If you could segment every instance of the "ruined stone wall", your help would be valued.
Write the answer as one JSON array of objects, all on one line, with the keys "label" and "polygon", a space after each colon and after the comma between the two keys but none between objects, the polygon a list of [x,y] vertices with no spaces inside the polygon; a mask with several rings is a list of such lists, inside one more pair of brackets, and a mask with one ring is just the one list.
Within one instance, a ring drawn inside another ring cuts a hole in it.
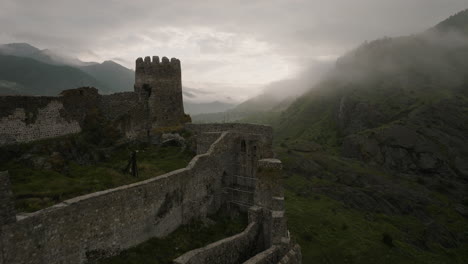
[{"label": "ruined stone wall", "polygon": [[197,153],[204,153],[222,131],[228,131],[232,133],[242,134],[243,136],[236,139],[232,148],[233,157],[235,161],[235,165],[223,174],[223,187],[225,191],[225,200],[229,201],[228,207],[237,207],[241,211],[247,211],[254,203],[254,193],[255,189],[257,161],[264,158],[273,157],[272,148],[272,131],[271,127],[259,125],[233,123],[231,124],[186,124],[185,129],[195,134],[197,139]]},{"label": "ruined stone wall", "polygon": [[83,129],[84,121],[90,112],[97,111],[129,138],[134,138],[139,133],[147,129],[148,125],[148,119],[143,105],[138,102],[138,95],[132,92],[101,96],[95,88],[84,87],[63,91],[59,97],[13,96],[0,96],[0,145],[12,144],[62,136],[81,132]]},{"label": "ruined stone wall", "polygon": [[[216,133],[227,131],[261,136],[263,148],[262,146],[259,150],[261,153],[257,154],[262,157],[274,157],[274,153],[272,152],[273,134],[273,129],[269,126],[250,124],[235,123],[217,124],[191,124],[189,123],[184,125],[185,129],[197,135],[197,148],[203,153],[204,150],[208,149],[213,142],[216,137]],[[240,141],[239,143],[239,151],[240,149]]]},{"label": "ruined stone wall", "polygon": [[280,256],[280,248],[277,246],[273,246],[268,249],[259,253],[244,263],[245,264],[265,264],[278,263]]},{"label": "ruined stone wall", "polygon": [[109,119],[112,120],[116,119],[128,113],[128,111],[138,105],[138,95],[133,92],[123,92],[107,95],[102,95],[101,97],[100,106],[104,115]]},{"label": "ruined stone wall", "polygon": [[66,110],[62,102],[59,98],[49,97],[4,96],[3,95],[0,99],[0,145],[11,144],[19,142],[27,142],[35,140],[61,136],[80,132],[81,128],[78,120],[71,119],[65,114]]},{"label": "ruined stone wall", "polygon": [[167,57],[163,57],[160,62],[159,57],[155,56],[151,59],[149,56],[144,59],[138,58],[136,62],[135,75],[135,84],[134,88],[136,93],[140,95],[140,100],[146,102],[147,100],[147,105],[151,122],[153,127],[169,126],[173,126],[182,124],[185,117],[183,105],[182,90],[181,69],[180,60],[173,58],[170,61]]},{"label": "ruined stone wall", "polygon": [[295,244],[281,259],[278,263],[279,264],[301,264],[302,262],[302,257],[301,246],[300,248],[299,244]]},{"label": "ruined stone wall", "polygon": [[58,97],[12,96],[0,96],[0,145],[11,144],[61,136],[81,132],[83,128],[83,123],[89,112],[98,111],[128,138],[135,138],[142,135],[149,136],[151,128],[178,126],[189,121],[190,117],[185,115],[183,106],[181,70],[180,61],[174,58],[170,59],[163,57],[161,63],[158,57],[137,59],[136,66],[134,92],[117,93],[110,95],[100,95],[95,88],[85,87],[63,91]]},{"label": "ruined stone wall", "polygon": [[[114,254],[143,242],[152,237],[161,237],[169,234],[181,225],[196,219],[202,219],[221,208],[232,203],[226,183],[226,175],[232,174],[239,169],[239,155],[242,141],[257,141],[260,153],[267,153],[272,150],[261,150],[270,147],[267,135],[244,133],[230,130],[222,132],[205,153],[196,155],[186,168],[137,183],[74,198],[24,217],[7,221],[0,227],[0,264],[40,264],[44,263],[53,264],[63,263],[72,264],[81,264]],[[292,247],[287,230],[282,201],[264,202],[264,207],[254,206],[249,209],[249,226],[244,233],[212,244],[183,259],[188,263],[219,263],[212,260],[218,260],[223,256],[228,256],[232,262],[218,262],[222,263],[239,263],[275,245],[279,247],[278,257],[284,256]],[[259,160],[258,165],[268,170],[259,170],[261,182],[256,184],[256,188],[267,186],[272,182],[267,177],[272,170],[277,172],[281,165],[275,160]],[[268,188],[264,197],[277,194],[274,188]],[[259,126],[256,131],[269,132],[263,127]],[[268,257],[259,259],[272,259],[268,252]],[[204,131],[199,128],[191,127],[198,131]],[[255,199],[256,204],[261,200]]]},{"label": "ruined stone wall", "polygon": [[226,238],[211,244],[203,248],[192,250],[179,257],[172,262],[175,264],[202,264],[206,263],[215,264],[235,264],[242,263],[248,259],[251,256],[257,254],[257,243],[260,232],[260,224],[256,222],[252,222],[244,231],[231,237]]},{"label": "ruined stone wall", "polygon": [[139,99],[138,94],[133,92],[125,92],[108,95],[103,95],[101,99],[100,106],[101,113],[109,120],[112,120],[114,128],[115,128],[124,133],[126,137],[132,139],[146,133],[146,132],[151,126],[148,115],[148,110],[145,104],[140,102]]},{"label": "ruined stone wall", "polygon": [[216,212],[221,207],[221,180],[223,170],[228,167],[230,151],[232,141],[237,135],[224,133],[206,154],[196,156],[185,169],[182,169],[138,183],[74,198],[35,213],[25,218],[1,227],[1,236],[3,257],[0,261],[1,264],[31,263],[84,263],[90,260],[114,254],[121,250],[138,244],[152,237],[162,237],[172,232],[180,225]]},{"label": "ruined stone wall", "polygon": [[[205,263],[220,264],[233,264],[237,263],[254,264],[298,264],[302,263],[301,249],[298,245],[291,241],[287,227],[284,204],[284,199],[280,181],[280,177],[282,166],[281,161],[274,159],[260,159],[257,164],[257,177],[255,193],[255,205],[251,206],[248,211],[249,215],[249,226],[244,232],[211,244],[202,248],[190,251],[174,260],[174,264],[201,264]],[[253,226],[259,226],[255,237],[248,234]],[[244,248],[247,243],[248,247]]]}]

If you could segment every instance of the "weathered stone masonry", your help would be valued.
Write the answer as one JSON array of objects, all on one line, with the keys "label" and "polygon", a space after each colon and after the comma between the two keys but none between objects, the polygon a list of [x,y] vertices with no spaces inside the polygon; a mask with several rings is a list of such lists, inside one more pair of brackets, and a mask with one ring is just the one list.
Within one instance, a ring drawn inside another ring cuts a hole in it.
[{"label": "weathered stone masonry", "polygon": [[[213,254],[229,256],[232,252],[232,247],[238,248],[239,261],[245,261],[256,254],[267,254],[263,250],[272,251],[266,257],[275,261],[260,263],[279,263],[279,259],[286,251],[294,249],[287,232],[281,194],[276,184],[280,167],[279,160],[265,160],[271,152],[271,134],[250,134],[242,131],[250,130],[252,126],[237,125],[221,133],[207,151],[196,156],[185,169],[179,170],[138,183],[74,198],[24,217],[18,217],[16,221],[4,223],[1,228],[1,238],[0,243],[2,255],[0,264],[34,263],[83,263],[114,254],[122,250],[138,244],[152,237],[161,237],[170,233],[178,227],[195,219],[202,219],[208,215],[214,213],[223,206],[237,208],[236,198],[230,195],[229,186],[223,183],[223,177],[240,167],[238,146],[244,140],[258,140],[259,152],[258,175],[266,174],[257,178],[254,204],[249,210],[251,224],[247,234],[241,234],[230,242],[220,241],[219,246],[214,245],[212,251],[201,250],[196,256],[203,259]],[[204,263],[188,257],[188,262],[175,263]],[[259,125],[257,131],[272,131]],[[260,169],[269,167],[271,162],[276,169]],[[213,261],[208,263],[242,263]],[[189,125],[188,130],[197,126]]]},{"label": "weathered stone masonry", "polygon": [[180,60],[173,58],[170,60],[164,56],[160,62],[159,57],[153,56],[152,62],[150,57],[140,58],[136,61],[136,76],[134,88],[139,97],[145,99],[141,101],[147,101],[152,127],[171,126],[179,124],[184,118],[184,112],[182,96],[182,85]]},{"label": "weathered stone masonry", "polygon": [[16,221],[16,215],[11,188],[8,172],[0,172],[0,226],[7,224],[12,223]]},{"label": "weathered stone masonry", "polygon": [[[243,263],[256,264],[289,263],[293,264],[302,262],[301,250],[298,244],[292,242],[287,229],[284,207],[284,197],[282,193],[282,189],[279,183],[281,170],[281,161],[274,159],[262,159],[258,161],[258,166],[255,191],[255,197],[254,206],[249,207],[249,225],[242,233],[219,241],[202,248],[191,251],[174,260],[174,264],[200,264],[204,263],[223,264],[232,264]],[[228,204],[232,202],[228,199]]]}]

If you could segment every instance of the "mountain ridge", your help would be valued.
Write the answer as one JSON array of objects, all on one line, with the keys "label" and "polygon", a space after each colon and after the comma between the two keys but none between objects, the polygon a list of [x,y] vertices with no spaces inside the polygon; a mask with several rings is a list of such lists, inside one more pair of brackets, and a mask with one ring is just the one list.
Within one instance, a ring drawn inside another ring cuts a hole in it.
[{"label": "mountain ridge", "polygon": [[[289,219],[294,219],[290,226],[302,247],[305,263],[463,263],[467,260],[468,236],[468,200],[466,196],[468,189],[468,82],[468,42],[457,29],[468,25],[468,12],[463,11],[439,24],[457,26],[436,26],[422,33],[402,37],[384,38],[365,43],[339,58],[333,71],[324,79],[295,101],[284,111],[268,119],[262,119],[274,127],[276,151],[284,163],[286,180]],[[243,121],[258,121],[249,117]]]},{"label": "mountain ridge", "polygon": [[29,95],[58,95],[62,90],[85,86],[93,86],[103,91],[108,91],[107,87],[94,78],[76,68],[69,66],[63,66],[48,64],[26,57],[21,57],[0,55],[0,80],[6,81],[11,83],[15,83],[20,89],[15,91],[20,94]]}]

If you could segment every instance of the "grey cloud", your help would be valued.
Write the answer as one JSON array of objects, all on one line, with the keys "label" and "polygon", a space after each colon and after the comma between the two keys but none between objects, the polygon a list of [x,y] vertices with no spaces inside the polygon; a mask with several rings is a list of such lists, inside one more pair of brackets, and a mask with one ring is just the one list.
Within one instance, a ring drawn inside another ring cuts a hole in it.
[{"label": "grey cloud", "polygon": [[235,46],[231,37],[228,41],[224,40],[210,36],[209,37],[205,37],[197,40],[195,40],[200,48],[201,53],[205,54],[210,53],[231,52],[235,51]]},{"label": "grey cloud", "polygon": [[[124,0],[102,1],[62,1],[4,0],[2,18],[2,31],[6,34],[12,34],[29,42],[28,35],[35,41],[42,43],[49,39],[56,41],[63,41],[67,46],[77,42],[77,46],[91,48],[108,35],[130,36],[135,31],[167,26],[183,27],[196,25],[252,34],[268,42],[281,44],[288,43],[309,43],[313,45],[324,45],[329,44],[346,48],[363,40],[376,38],[388,35],[408,34],[423,29],[455,12],[467,7],[466,0],[430,0],[406,0],[386,1],[364,0],[297,1],[293,0],[227,1],[212,0],[194,1],[158,1],[144,0],[128,1]],[[38,35],[48,36],[40,39]]]},{"label": "grey cloud", "polygon": [[[127,48],[144,44],[150,39],[166,45],[170,48],[171,39],[177,37],[169,31],[161,30],[165,28],[184,28],[188,30],[194,27],[202,27],[233,34],[233,38],[221,39],[214,36],[205,36],[191,39],[198,47],[202,55],[216,55],[235,54],[242,44],[236,37],[243,35],[268,44],[274,53],[296,64],[306,67],[315,58],[322,56],[338,56],[367,40],[371,40],[385,36],[405,35],[422,31],[453,14],[468,7],[466,0],[396,0],[392,1],[380,0],[330,0],[326,1],[306,0],[198,0],[184,1],[162,0],[111,0],[107,1],[79,0],[2,0],[0,11],[0,42],[27,42],[40,48],[58,49],[71,54],[91,54],[89,50],[126,52]],[[117,56],[124,61],[134,61],[134,53],[130,54],[114,54],[109,58]],[[193,71],[212,71],[213,67],[207,65],[193,66]],[[222,58],[212,58],[208,60],[224,63]]]}]

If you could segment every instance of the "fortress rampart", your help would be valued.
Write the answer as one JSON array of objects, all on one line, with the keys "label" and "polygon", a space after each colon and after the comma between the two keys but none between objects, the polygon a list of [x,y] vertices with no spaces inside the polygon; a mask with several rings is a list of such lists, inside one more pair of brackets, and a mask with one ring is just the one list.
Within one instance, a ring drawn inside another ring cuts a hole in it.
[{"label": "fortress rampart", "polygon": [[[270,264],[301,263],[300,247],[291,241],[287,227],[284,206],[284,197],[280,182],[281,162],[275,159],[272,149],[273,132],[271,127],[248,124],[185,124],[185,129],[192,132],[196,141],[196,155],[187,167],[137,183],[73,198],[31,214],[16,215],[7,171],[0,174],[0,264],[85,264],[112,255],[155,237],[164,237],[182,225],[197,219],[203,219],[221,209],[233,212],[243,211],[249,214],[249,226],[241,233],[187,253],[173,261],[177,264],[216,264],[259,263]],[[183,124],[187,121],[182,104],[182,90],[180,61],[163,57],[161,63],[157,57],[136,60],[135,91],[101,96],[95,88],[87,87],[63,91],[59,97],[0,96],[0,145],[11,144],[78,133],[86,129],[86,120],[97,114],[128,138],[147,136],[156,128]]]},{"label": "fortress rampart", "polygon": [[[271,259],[273,261],[257,263],[280,263],[280,258],[296,246],[290,241],[287,229],[282,194],[278,183],[281,164],[278,160],[266,159],[271,152],[271,131],[268,127],[237,124],[232,126],[233,130],[223,130],[227,125],[213,126],[220,134],[205,153],[197,154],[186,168],[178,170],[141,182],[74,198],[26,216],[12,216],[13,210],[1,212],[2,218],[7,219],[1,227],[0,264],[39,263],[86,263],[107,256],[114,255],[120,251],[136,245],[152,237],[162,237],[172,232],[178,227],[195,219],[203,219],[223,207],[229,210],[239,209],[248,211],[250,224],[246,231],[236,236],[223,240],[177,259],[174,263],[240,263],[254,256],[262,260]],[[247,141],[256,146],[257,151],[254,172],[258,172],[251,175],[238,175],[246,165],[243,143]],[[242,187],[252,187],[252,197],[244,197],[235,191]],[[198,135],[211,132],[190,124],[188,129],[197,130]],[[253,186],[234,180],[238,176],[251,179]],[[239,250],[237,258],[232,258],[233,247]],[[244,132],[255,127],[259,134]],[[8,202],[8,195],[1,199]],[[299,261],[281,263],[301,263]],[[229,258],[231,262],[222,262]]]}]

